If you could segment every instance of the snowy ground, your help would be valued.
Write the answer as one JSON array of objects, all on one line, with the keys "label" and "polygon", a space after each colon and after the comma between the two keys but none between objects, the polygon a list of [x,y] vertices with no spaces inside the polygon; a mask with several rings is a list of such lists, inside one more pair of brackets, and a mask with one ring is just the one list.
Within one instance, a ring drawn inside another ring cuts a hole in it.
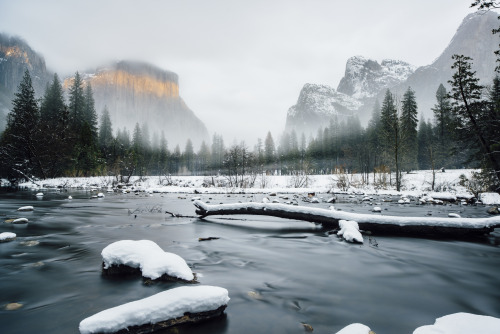
[{"label": "snowy ground", "polygon": [[[253,187],[241,188],[222,186],[215,186],[211,184],[220,185],[226,183],[227,179],[223,176],[173,176],[169,179],[173,185],[166,186],[161,184],[165,182],[165,177],[151,176],[141,178],[132,176],[128,189],[154,192],[173,193],[192,193],[196,191],[200,193],[268,193],[272,192],[283,193],[302,193],[313,192],[322,193],[331,192],[377,194],[397,194],[417,197],[425,195],[429,195],[436,198],[440,196],[433,196],[431,191],[432,171],[428,170],[422,170],[403,175],[401,192],[397,192],[394,186],[389,186],[389,178],[387,174],[387,187],[374,187],[373,174],[370,175],[370,184],[363,184],[361,174],[348,174],[338,175],[334,174],[309,176],[307,187],[293,187],[297,182],[297,177],[291,176],[272,176],[260,175],[256,177]],[[116,181],[116,177],[106,176],[99,177],[71,178],[57,178],[23,183],[19,186],[31,188],[36,191],[45,188],[52,188],[63,187],[67,188],[100,189],[111,188]],[[439,171],[435,175],[435,192],[439,192],[441,196],[448,194],[452,196],[473,196],[464,186],[460,185],[460,175],[470,178],[472,170],[468,169]],[[341,182],[344,186],[338,186]],[[377,175],[378,180],[381,175]],[[343,182],[338,181],[343,178]]]}]

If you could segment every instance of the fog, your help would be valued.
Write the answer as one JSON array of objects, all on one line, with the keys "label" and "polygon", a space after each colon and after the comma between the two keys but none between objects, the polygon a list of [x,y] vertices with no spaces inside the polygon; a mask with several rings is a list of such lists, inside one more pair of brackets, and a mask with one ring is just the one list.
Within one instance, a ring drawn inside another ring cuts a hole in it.
[{"label": "fog", "polygon": [[131,59],[145,61],[179,74],[180,94],[187,104],[206,125],[210,133],[222,134],[227,143],[244,140],[250,145],[270,131],[276,137],[284,130],[287,109],[296,103],[300,90],[305,83],[325,84],[336,88],[344,73],[347,59],[355,55],[361,55],[380,61],[385,58],[400,59],[417,66],[428,65],[444,50],[464,17],[476,9],[469,9],[471,0],[431,0],[409,1],[394,0],[264,1],[116,1],[0,0],[0,32],[22,37],[36,51],[44,55],[48,68],[62,76],[103,65],[110,61]]}]

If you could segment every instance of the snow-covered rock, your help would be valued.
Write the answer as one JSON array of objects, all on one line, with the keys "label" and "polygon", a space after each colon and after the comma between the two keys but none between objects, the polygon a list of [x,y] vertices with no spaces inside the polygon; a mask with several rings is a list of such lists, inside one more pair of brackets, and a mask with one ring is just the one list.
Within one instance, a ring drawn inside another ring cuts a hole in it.
[{"label": "snow-covered rock", "polygon": [[381,212],[382,211],[381,207],[377,206],[373,207],[372,211],[375,212]]},{"label": "snow-covered rock", "polygon": [[81,334],[104,333],[111,333],[126,329],[132,326],[150,325],[182,317],[187,313],[192,314],[217,310],[221,308],[219,315],[229,301],[228,291],[224,288],[212,286],[191,286],[187,287],[180,287],[165,291],[146,298],[121,305],[113,308],[107,309],[85,319],[80,322],[79,329]]},{"label": "snow-covered rock", "polygon": [[340,220],[339,223],[340,231],[336,234],[343,237],[346,241],[351,242],[356,242],[363,243],[363,238],[360,232],[359,233],[359,228],[358,223],[354,221]]},{"label": "snow-covered rock", "polygon": [[500,333],[500,319],[488,316],[478,315],[467,313],[457,313],[437,318],[433,325],[428,325],[417,328],[412,334],[469,334],[473,333],[490,334],[496,334]]},{"label": "snow-covered rock", "polygon": [[496,193],[481,193],[479,196],[480,201],[484,204],[487,205],[495,205],[500,204],[500,194]]},{"label": "snow-covered rock", "polygon": [[34,207],[32,206],[24,206],[19,208],[18,207],[17,211],[33,211],[34,209]]},{"label": "snow-covered rock", "polygon": [[103,259],[104,267],[104,271],[114,266],[124,265],[133,268],[138,268],[142,271],[142,276],[151,279],[157,279],[165,275],[187,281],[191,281],[195,279],[194,275],[184,260],[179,256],[173,253],[165,252],[155,243],[149,240],[141,240],[137,241],[129,240],[122,240],[113,243],[104,248],[101,254]]},{"label": "snow-covered rock", "polygon": [[368,334],[372,333],[370,328],[368,326],[358,323],[348,325],[341,330],[336,333],[337,334]]},{"label": "snow-covered rock", "polygon": [[348,59],[346,64],[345,75],[341,80],[337,88],[338,92],[346,94],[357,99],[361,99],[375,96],[380,92],[403,82],[416,70],[416,66],[411,65],[403,61],[386,59],[379,64],[376,60],[366,58],[362,56],[355,56]]},{"label": "snow-covered rock", "polygon": [[16,234],[11,232],[2,232],[4,233],[0,233],[0,242],[6,242],[14,240],[16,238]]},{"label": "snow-covered rock", "polygon": [[448,217],[453,218],[461,218],[461,216],[459,214],[455,213],[448,213]]}]

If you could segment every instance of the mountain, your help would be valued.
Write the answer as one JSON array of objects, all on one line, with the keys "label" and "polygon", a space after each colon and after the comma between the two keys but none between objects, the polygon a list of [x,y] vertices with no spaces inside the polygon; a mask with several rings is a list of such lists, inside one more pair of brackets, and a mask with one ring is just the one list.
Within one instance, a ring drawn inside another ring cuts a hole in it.
[{"label": "mountain", "polygon": [[[99,114],[106,107],[109,111],[114,130],[126,128],[132,133],[136,123],[142,124],[147,123],[150,134],[159,134],[163,131],[171,149],[178,143],[183,149],[187,139],[191,139],[195,146],[199,145],[204,140],[209,140],[208,132],[204,124],[185,103],[179,94],[178,75],[172,72],[163,70],[150,64],[141,62],[122,61],[100,68],[95,71],[88,71],[80,74],[84,81],[90,83],[93,89],[96,109]],[[73,78],[66,78],[63,85],[66,89],[70,86]]]},{"label": "mountain", "polygon": [[338,86],[337,90],[354,98],[359,99],[376,96],[380,91],[394,86],[403,82],[415,71],[416,67],[400,60],[383,60],[380,65],[377,61],[360,56],[351,57],[347,62],[345,73]]},{"label": "mountain", "polygon": [[[85,81],[90,82],[93,89],[96,110],[99,115],[106,106],[109,110],[114,131],[127,127],[131,134],[137,122],[141,125],[147,123],[151,136],[156,132],[159,136],[163,130],[171,150],[178,143],[182,150],[189,137],[196,148],[204,140],[209,140],[208,130],[204,124],[185,103],[179,94],[178,74],[161,69],[150,64],[139,62],[121,61],[93,71],[88,71],[81,74]],[[53,73],[47,70],[44,58],[36,52],[24,41],[20,38],[0,34],[0,132],[4,129],[6,122],[6,116],[11,109],[11,103],[23,76],[25,69],[30,71],[35,92],[38,98],[43,96],[46,86],[53,79]],[[63,83],[66,88],[71,84],[72,78],[66,78]]]},{"label": "mountain", "polygon": [[342,118],[350,116],[361,107],[361,103],[357,99],[353,98],[346,94],[338,92],[333,88],[326,85],[305,84],[300,93],[297,103],[288,110],[285,129],[289,131],[295,130],[298,133],[302,133],[316,135],[317,129],[329,124],[331,118],[335,116]]},{"label": "mountain", "polygon": [[0,33],[0,132],[5,128],[6,116],[12,107],[11,103],[26,69],[28,69],[32,77],[32,83],[38,98],[43,94],[46,84],[53,75],[47,70],[44,58],[33,50],[22,38],[8,36]]},{"label": "mountain", "polygon": [[[371,114],[376,100],[382,102],[386,89],[390,89],[392,93],[401,97],[410,86],[415,92],[419,111],[425,118],[433,118],[432,109],[436,101],[435,94],[440,84],[444,84],[446,88],[450,89],[448,82],[454,73],[451,67],[453,63],[452,54],[462,54],[473,58],[473,69],[483,85],[489,85],[492,81],[496,64],[496,58],[493,52],[498,49],[498,36],[491,33],[492,29],[498,28],[500,23],[495,12],[475,12],[465,17],[449,44],[438,58],[429,65],[417,68],[403,61],[397,60],[383,60],[380,64],[375,60],[359,56],[352,57],[347,61],[344,77],[340,80],[337,90],[328,86],[306,84],[300,93],[297,103],[288,110],[285,130],[315,134],[318,128],[324,128],[329,122],[330,117],[336,115],[344,118],[347,111],[359,116],[363,123],[367,123]],[[304,103],[304,101],[324,101],[320,103]]]}]

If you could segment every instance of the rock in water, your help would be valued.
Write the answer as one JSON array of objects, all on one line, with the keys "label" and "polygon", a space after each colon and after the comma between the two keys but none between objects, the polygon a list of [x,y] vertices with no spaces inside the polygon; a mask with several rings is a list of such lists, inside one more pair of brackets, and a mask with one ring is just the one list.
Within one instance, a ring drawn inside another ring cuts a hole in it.
[{"label": "rock in water", "polygon": [[180,287],[161,292],[150,297],[135,301],[102,311],[81,321],[79,326],[80,334],[105,333],[148,333],[178,325],[202,321],[222,315],[230,299],[226,289],[213,286],[191,286],[189,287]]},{"label": "rock in water", "polygon": [[496,215],[500,214],[499,208],[497,207],[490,207],[487,211],[487,213],[494,215]]}]

